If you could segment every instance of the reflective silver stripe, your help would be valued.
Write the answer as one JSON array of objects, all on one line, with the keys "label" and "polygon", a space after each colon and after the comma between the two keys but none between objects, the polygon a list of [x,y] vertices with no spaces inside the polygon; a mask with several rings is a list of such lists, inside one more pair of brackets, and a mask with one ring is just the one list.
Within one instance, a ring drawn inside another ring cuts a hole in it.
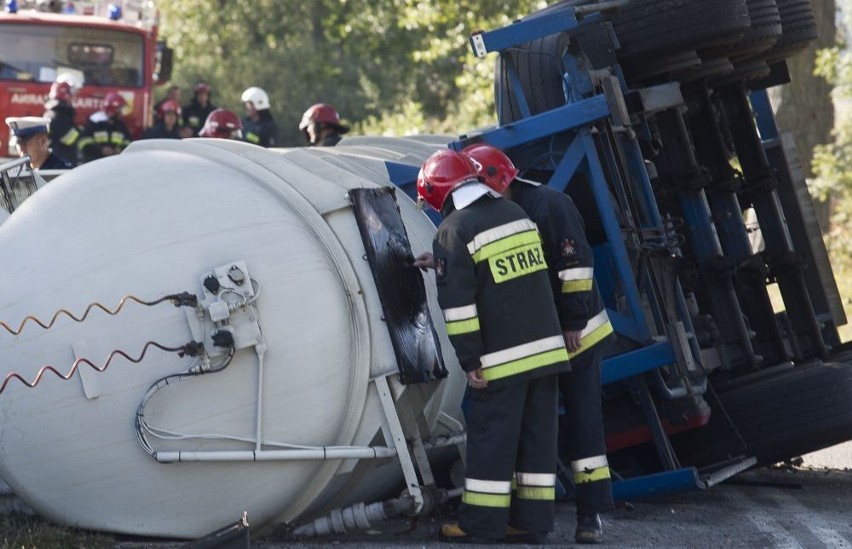
[{"label": "reflective silver stripe", "polygon": [[94,140],[99,143],[108,142],[110,133],[106,131],[94,131],[93,136]]},{"label": "reflective silver stripe", "polygon": [[587,280],[593,278],[593,268],[589,267],[583,267],[581,268],[572,268],[559,271],[558,276],[560,280],[564,281],[583,280]]},{"label": "reflective silver stripe", "polygon": [[596,469],[604,467],[608,467],[608,461],[605,455],[593,456],[595,457],[586,458],[571,462],[571,467],[574,472],[582,472]]},{"label": "reflective silver stripe", "polygon": [[557,335],[501,350],[496,352],[483,355],[480,360],[483,368],[491,367],[556,349],[564,348],[565,344],[562,335]]},{"label": "reflective silver stripe", "polygon": [[478,316],[477,308],[475,304],[465,306],[446,309],[443,309],[444,320],[448,322],[470,319]]},{"label": "reflective silver stripe", "polygon": [[467,244],[468,252],[473,255],[481,248],[491,243],[515,234],[530,230],[537,230],[537,225],[528,219],[523,219],[511,222],[482,232],[476,235],[472,241]]},{"label": "reflective silver stripe", "polygon": [[465,481],[465,490],[482,493],[499,494],[511,494],[511,481],[498,481],[482,480],[466,478]]},{"label": "reflective silver stripe", "polygon": [[602,309],[599,313],[589,320],[585,328],[581,332],[581,338],[586,336],[598,328],[599,328],[608,322],[608,317],[606,313],[606,309]]},{"label": "reflective silver stripe", "polygon": [[518,485],[550,487],[555,485],[556,474],[525,473],[518,472],[514,474]]}]

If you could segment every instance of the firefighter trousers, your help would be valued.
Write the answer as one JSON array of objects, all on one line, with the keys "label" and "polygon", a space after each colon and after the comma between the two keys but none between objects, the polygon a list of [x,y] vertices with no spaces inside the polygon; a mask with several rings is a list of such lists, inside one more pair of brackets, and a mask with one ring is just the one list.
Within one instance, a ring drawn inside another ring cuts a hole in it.
[{"label": "firefighter trousers", "polygon": [[597,344],[571,358],[572,371],[559,374],[559,388],[565,413],[561,419],[559,431],[559,455],[570,462],[575,488],[575,497],[578,516],[608,511],[614,508],[611,487],[610,472],[606,456],[606,443],[603,425],[601,385],[602,344]]},{"label": "firefighter trousers", "polygon": [[481,390],[471,390],[468,403],[465,489],[459,509],[459,526],[468,534],[484,538],[499,539],[505,537],[507,525],[523,530],[539,533],[552,532],[554,520],[558,394],[557,375],[551,374],[521,382],[493,385]]}]

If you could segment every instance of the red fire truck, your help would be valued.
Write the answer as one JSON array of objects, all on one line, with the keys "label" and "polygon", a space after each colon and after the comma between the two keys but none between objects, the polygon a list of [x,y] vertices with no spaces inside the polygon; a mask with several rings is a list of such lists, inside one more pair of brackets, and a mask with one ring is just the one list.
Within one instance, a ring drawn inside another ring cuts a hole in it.
[{"label": "red fire truck", "polygon": [[[135,138],[150,124],[154,86],[169,81],[171,70],[171,50],[158,40],[157,10],[151,0],[78,1],[52,2],[18,0],[0,14],[0,101],[0,114],[3,118],[11,116],[41,116],[52,83],[60,77],[65,78],[76,88],[73,103],[76,110],[78,124],[84,125],[89,115],[99,109],[106,94],[115,90],[127,100],[124,118]],[[8,126],[0,123],[0,157],[18,155],[10,140]]]}]

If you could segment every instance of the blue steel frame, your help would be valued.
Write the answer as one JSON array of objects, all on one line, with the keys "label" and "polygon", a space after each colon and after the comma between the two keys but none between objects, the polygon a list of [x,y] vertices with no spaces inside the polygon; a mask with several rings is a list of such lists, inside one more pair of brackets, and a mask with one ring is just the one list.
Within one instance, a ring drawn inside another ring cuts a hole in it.
[{"label": "blue steel frame", "polygon": [[[673,364],[677,359],[671,342],[664,336],[653,336],[643,305],[642,292],[636,281],[601,159],[592,134],[593,123],[611,118],[611,110],[607,98],[595,90],[588,73],[572,56],[566,54],[563,60],[566,71],[565,88],[567,105],[531,116],[517,72],[510,58],[505,57],[508,82],[523,117],[515,122],[469,134],[447,145],[457,151],[474,142],[483,142],[502,149],[511,149],[559,134],[572,136],[547,184],[564,192],[574,174],[583,173],[590,182],[608,244],[596,246],[595,257],[605,257],[609,261],[598,261],[595,276],[603,295],[614,295],[611,280],[620,280],[626,303],[625,313],[614,310],[611,303],[607,303],[607,312],[614,329],[619,335],[636,343],[639,348],[606,359],[603,364],[602,383],[608,384]],[[600,14],[590,14],[579,20],[571,6],[552,7],[545,16],[534,16],[500,29],[475,33],[470,39],[475,55],[482,57],[491,52],[501,52],[520,44],[555,33],[575,31],[588,24],[599,24],[603,19]],[[626,132],[618,132],[626,173],[634,190],[642,225],[639,230],[651,236],[645,242],[664,244],[665,227],[657,206],[642,154],[634,136]],[[660,493],[706,488],[694,467],[686,467],[613,483],[613,495],[618,500],[652,496]],[[391,180],[410,196],[416,198],[416,168],[396,164],[388,167]],[[689,332],[692,328],[679,282],[675,282],[676,312]],[[701,359],[693,337],[692,349],[695,360]],[[665,311],[651,311],[656,320],[665,316]],[[437,226],[441,217],[433,212],[430,216]],[[497,97],[498,105],[504,98]]]}]

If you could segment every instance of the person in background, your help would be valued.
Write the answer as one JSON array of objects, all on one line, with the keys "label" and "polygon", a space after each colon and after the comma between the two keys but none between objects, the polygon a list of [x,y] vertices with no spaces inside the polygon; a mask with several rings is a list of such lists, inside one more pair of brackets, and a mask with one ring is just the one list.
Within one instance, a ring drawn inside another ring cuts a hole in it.
[{"label": "person in background", "polygon": [[312,106],[304,112],[298,128],[303,134],[311,146],[334,146],[342,139],[342,135],[347,133],[350,128],[342,124],[338,113],[334,107],[328,104],[319,103]]},{"label": "person in background", "polygon": [[209,84],[200,80],[194,87],[194,94],[192,100],[188,104],[183,107],[183,116],[185,125],[192,130],[192,136],[197,136],[211,112],[218,108],[211,102],[211,90]]},{"label": "person in background", "polygon": [[241,121],[235,113],[229,110],[218,108],[210,113],[199,133],[199,137],[203,137],[238,140],[243,140]]},{"label": "person in background", "polygon": [[245,105],[248,114],[242,120],[243,134],[245,141],[268,148],[278,146],[278,130],[277,125],[270,111],[270,103],[267,93],[259,87],[249,87],[242,93],[241,98]]},{"label": "person in background", "polygon": [[429,157],[423,165],[417,180],[418,199],[444,215],[433,241],[433,257],[438,298],[448,334],[471,390],[467,421],[465,485],[457,523],[443,524],[439,535],[443,541],[462,543],[492,543],[504,540],[540,543],[554,527],[558,397],[557,374],[569,368],[568,356],[553,301],[539,231],[519,207],[485,186],[471,160],[455,151],[441,150]]},{"label": "person in background", "polygon": [[155,125],[159,120],[159,113],[160,113],[162,104],[167,101],[171,101],[176,102],[179,106],[181,103],[181,91],[180,87],[176,85],[173,85],[168,88],[166,96],[156,103],[153,108],[153,113],[154,117],[153,122]]},{"label": "person in background", "polygon": [[50,147],[54,154],[76,165],[78,152],[77,143],[80,136],[80,130],[75,122],[76,110],[72,105],[73,93],[73,88],[69,82],[58,80],[52,84],[49,94],[49,98],[45,105],[44,117],[49,120],[49,129]]},{"label": "person in background", "polygon": [[160,105],[159,120],[155,125],[147,129],[143,135],[142,139],[158,138],[163,139],[178,139],[182,138],[181,127],[179,123],[181,116],[181,109],[179,104],[174,101],[165,101]]},{"label": "person in background", "polygon": [[561,452],[570,462],[574,477],[577,522],[575,537],[576,543],[600,543],[603,539],[603,531],[599,513],[613,510],[610,472],[608,464],[602,411],[601,372],[604,342],[613,331],[593,276],[594,259],[592,250],[586,238],[584,221],[577,207],[569,196],[550,187],[516,177],[519,171],[503,152],[487,144],[475,144],[464,149],[461,153],[472,158],[487,186],[519,205],[536,225],[541,235],[559,318],[571,362],[571,371],[559,373],[559,386],[565,411],[560,438]]},{"label": "person in background", "polygon": [[50,150],[50,141],[48,135],[50,120],[44,117],[9,117],[4,120],[9,127],[15,140],[19,156],[30,156],[30,167],[34,170],[72,169],[73,165],[70,161],[59,156]]},{"label": "person in background", "polygon": [[120,153],[132,140],[129,130],[122,118],[126,102],[122,96],[115,92],[108,92],[105,97],[101,110],[92,114],[82,132],[78,145],[83,162],[87,162]]}]

